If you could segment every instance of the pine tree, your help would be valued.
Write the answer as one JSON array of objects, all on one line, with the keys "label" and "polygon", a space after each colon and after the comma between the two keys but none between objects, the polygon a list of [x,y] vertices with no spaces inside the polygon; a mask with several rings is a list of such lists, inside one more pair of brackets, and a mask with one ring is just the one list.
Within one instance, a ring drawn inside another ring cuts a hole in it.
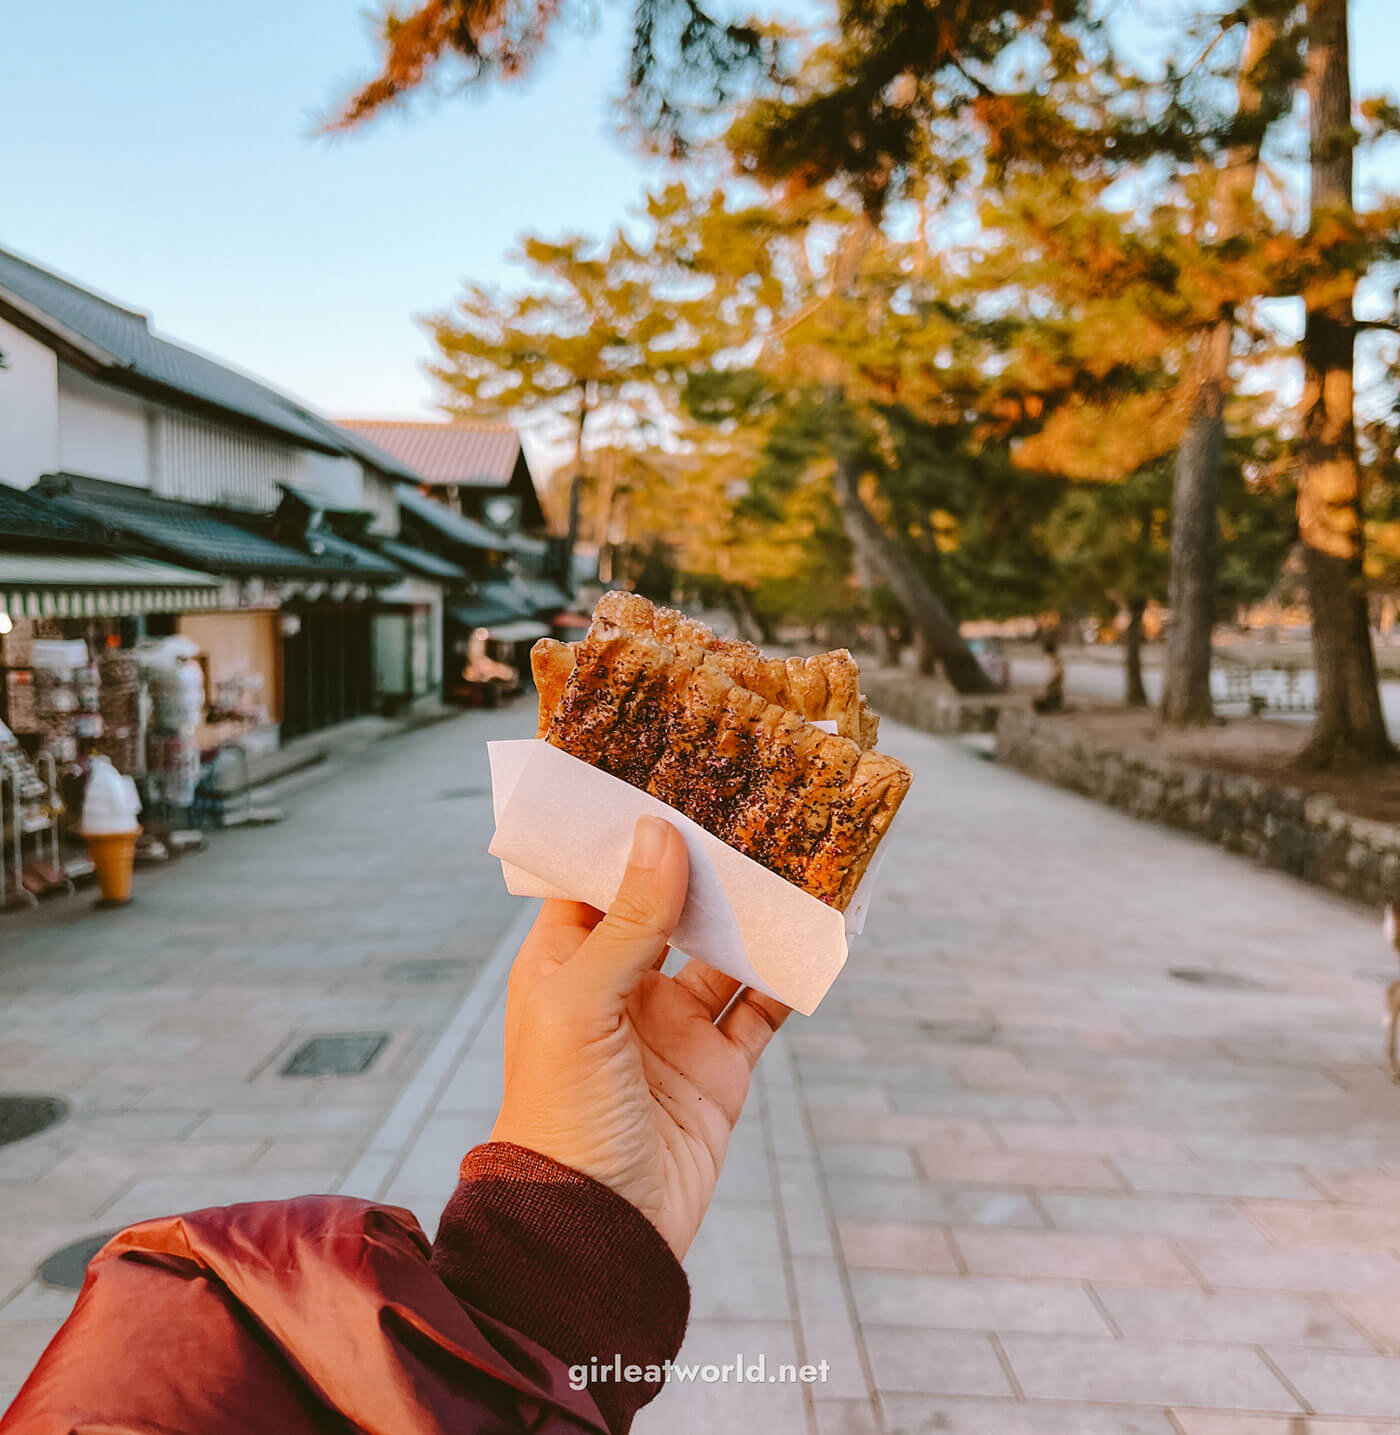
[{"label": "pine tree", "polygon": [[1354,374],[1356,348],[1355,289],[1366,260],[1355,244],[1353,177],[1355,143],[1350,84],[1347,0],[1309,0],[1308,94],[1311,185],[1311,236],[1326,264],[1305,287],[1304,383],[1298,513],[1305,548],[1318,698],[1317,722],[1301,761],[1309,767],[1335,769],[1393,760],[1396,755],[1386,731],[1370,629],[1364,571],[1365,539],[1361,508],[1355,419]]},{"label": "pine tree", "polygon": [[[438,356],[430,371],[446,389],[448,411],[467,417],[535,420],[550,415],[571,425],[574,438],[573,480],[586,475],[589,438],[600,417],[616,430],[644,429],[654,418],[658,390],[671,366],[684,360],[681,351],[665,352],[673,326],[663,306],[653,301],[649,262],[620,233],[601,246],[577,235],[554,241],[534,236],[524,237],[514,258],[528,270],[537,283],[512,294],[500,294],[470,284],[452,309],[427,318]],[[612,466],[603,467],[594,486],[593,532],[599,544],[606,544],[612,508]]]}]

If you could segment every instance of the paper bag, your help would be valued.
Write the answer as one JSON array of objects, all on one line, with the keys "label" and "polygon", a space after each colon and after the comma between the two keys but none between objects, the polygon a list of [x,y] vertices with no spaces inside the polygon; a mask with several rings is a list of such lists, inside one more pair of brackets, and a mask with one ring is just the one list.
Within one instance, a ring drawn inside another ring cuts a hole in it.
[{"label": "paper bag", "polygon": [[690,859],[690,889],[671,945],[804,1014],[812,1013],[847,959],[847,936],[861,931],[877,868],[889,839],[888,833],[846,913],[836,910],[743,855],[659,799],[544,742],[529,740],[489,743],[496,828],[488,851],[500,860],[508,889],[515,895],[571,898],[603,909],[609,904],[623,875],[636,821],[645,814],[664,818],[682,833]]}]

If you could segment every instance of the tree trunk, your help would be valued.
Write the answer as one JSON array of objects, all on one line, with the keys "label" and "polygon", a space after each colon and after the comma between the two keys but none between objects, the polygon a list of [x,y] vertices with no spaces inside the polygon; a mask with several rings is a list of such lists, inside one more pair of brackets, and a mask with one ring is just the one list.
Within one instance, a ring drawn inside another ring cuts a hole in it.
[{"label": "tree trunk", "polygon": [[878,664],[883,668],[898,668],[900,664],[900,645],[897,637],[891,628],[881,623],[875,623],[873,633],[873,640]]},{"label": "tree trunk", "polygon": [[1205,338],[1202,375],[1188,429],[1177,451],[1174,476],[1169,594],[1171,618],[1167,635],[1162,708],[1163,721],[1176,726],[1209,724],[1214,717],[1210,678],[1215,601],[1220,464],[1224,438],[1223,409],[1233,324],[1222,320]]},{"label": "tree trunk", "polygon": [[[1317,687],[1317,715],[1313,732],[1298,762],[1313,770],[1342,770],[1395,759],[1380,700],[1363,571],[1364,545],[1354,415],[1355,326],[1352,282],[1322,284],[1305,293],[1306,321],[1303,348],[1305,377],[1301,419],[1302,459],[1297,508],[1312,612],[1312,636]],[[1330,214],[1349,216],[1353,206],[1353,145],[1346,0],[1309,0],[1308,82],[1313,224]]]},{"label": "tree trunk", "polygon": [[1144,708],[1148,706],[1148,696],[1143,682],[1142,653],[1144,638],[1143,618],[1147,603],[1146,597],[1136,596],[1128,600],[1129,621],[1125,634],[1125,705],[1131,708]]},{"label": "tree trunk", "polygon": [[[1203,336],[1198,360],[1200,372],[1188,427],[1177,452],[1174,477],[1169,600],[1172,620],[1167,634],[1161,717],[1172,726],[1204,725],[1214,721],[1210,682],[1217,568],[1220,467],[1225,435],[1223,412],[1229,385],[1229,362],[1234,327],[1233,316],[1220,320]],[[1257,145],[1231,151],[1218,174],[1213,199],[1214,239],[1219,244],[1240,233],[1256,182],[1259,157]],[[1240,64],[1237,107],[1245,114],[1257,110],[1261,98],[1249,77],[1275,38],[1275,25],[1257,19],[1250,24]]]},{"label": "tree trunk", "polygon": [[726,592],[726,598],[742,639],[759,645],[772,644],[774,637],[769,625],[756,615],[743,589],[737,585],[731,585]]},{"label": "tree trunk", "polygon": [[941,664],[950,682],[960,694],[994,692],[994,686],[960,635],[955,620],[896,541],[886,534],[859,494],[860,464],[853,455],[836,455],[834,487],[845,530],[865,572],[888,587],[909,620],[916,636],[922,638],[928,650]]}]

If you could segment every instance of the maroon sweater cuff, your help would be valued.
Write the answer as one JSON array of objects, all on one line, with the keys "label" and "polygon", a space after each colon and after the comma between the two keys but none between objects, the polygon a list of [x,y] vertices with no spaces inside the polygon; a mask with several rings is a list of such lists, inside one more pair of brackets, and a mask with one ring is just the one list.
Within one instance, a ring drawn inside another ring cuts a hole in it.
[{"label": "maroon sweater cuff", "polygon": [[[683,1269],[657,1230],[637,1208],[600,1182],[528,1149],[508,1143],[488,1143],[472,1149],[461,1162],[459,1185],[445,1208],[433,1249],[432,1266],[460,1301],[529,1337],[568,1366],[589,1367],[589,1391],[615,1435],[625,1433],[638,1410],[659,1392],[662,1381],[618,1379],[625,1367],[661,1367],[679,1351],[689,1313],[689,1287]],[[593,1363],[609,1367],[606,1378],[598,1374]]]}]

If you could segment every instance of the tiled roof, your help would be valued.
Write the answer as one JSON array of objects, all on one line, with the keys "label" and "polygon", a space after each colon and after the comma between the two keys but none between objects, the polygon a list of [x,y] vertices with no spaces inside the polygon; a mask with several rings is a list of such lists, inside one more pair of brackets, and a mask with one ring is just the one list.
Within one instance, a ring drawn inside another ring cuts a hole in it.
[{"label": "tiled roof", "polygon": [[6,546],[8,540],[42,541],[107,547],[101,528],[49,499],[27,490],[19,490],[0,483],[0,546]]},{"label": "tiled roof", "polygon": [[474,520],[453,512],[441,503],[406,486],[400,486],[397,496],[401,512],[407,512],[453,543],[476,549],[503,551],[509,547],[508,538],[495,535],[491,530]]},{"label": "tiled roof", "polygon": [[417,480],[416,472],[378,449],[361,435],[345,431],[262,382],[227,365],[152,333],[147,315],[114,302],[4,249],[0,249],[0,302],[8,301],[42,326],[46,323],[84,350],[90,360],[117,379],[128,376],[147,381],[273,429],[300,444],[324,451],[357,456],[397,478]]},{"label": "tiled roof", "polygon": [[137,489],[128,494],[115,491],[114,486],[60,479],[51,485],[55,504],[70,513],[92,521],[109,530],[137,538],[158,551],[191,566],[220,574],[293,578],[357,579],[368,582],[392,581],[400,571],[389,561],[319,528],[309,532],[305,549],[291,547],[198,506],[146,496]]},{"label": "tiled roof", "polygon": [[339,421],[342,428],[364,438],[418,473],[426,483],[486,487],[505,487],[510,481],[521,449],[517,431],[510,424],[346,419]]}]

